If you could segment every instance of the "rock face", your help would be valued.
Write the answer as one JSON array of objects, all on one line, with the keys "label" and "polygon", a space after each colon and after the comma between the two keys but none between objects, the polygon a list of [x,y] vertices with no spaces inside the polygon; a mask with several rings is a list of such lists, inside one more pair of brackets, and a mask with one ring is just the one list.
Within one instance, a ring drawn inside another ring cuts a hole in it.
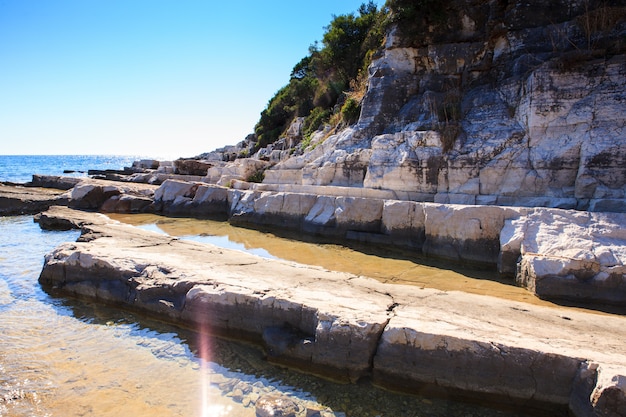
[{"label": "rock face", "polygon": [[626,9],[622,2],[533,2],[532,7],[522,2],[484,1],[446,1],[444,20],[421,25],[418,18],[413,29],[394,28],[388,33],[385,47],[370,65],[368,86],[358,124],[335,134],[306,154],[284,159],[266,172],[265,183],[358,187],[391,190],[408,194],[410,200],[465,204],[535,206],[601,211],[626,212],[626,127],[623,116],[626,112],[626,58],[623,37],[626,32]]},{"label": "rock face", "polygon": [[[87,215],[57,206],[44,217],[61,217],[81,227],[82,235],[77,242],[62,244],[47,256],[39,280],[43,286],[65,294],[124,305],[159,317],[210,331],[253,340],[263,344],[272,360],[318,373],[354,381],[372,374],[376,383],[417,393],[426,385],[449,394],[484,398],[527,407],[554,408],[561,414],[568,408],[574,416],[618,415],[625,406],[626,356],[623,352],[625,317],[593,314],[572,310],[564,317],[560,310],[476,295],[383,284],[370,279],[287,262],[264,259],[244,253],[177,239],[113,222],[94,213],[90,223]],[[282,409],[287,413],[294,411],[287,400],[270,398],[256,403],[259,413]]]},{"label": "rock face", "polygon": [[596,213],[555,209],[535,209],[518,207],[440,204],[366,197],[354,197],[300,193],[229,189],[213,185],[168,180],[156,191],[154,207],[167,214],[228,217],[231,223],[275,227],[324,236],[404,247],[429,255],[460,262],[476,263],[495,268],[505,277],[513,278],[541,298],[621,306],[626,300],[626,252],[625,215],[620,213]]},{"label": "rock face", "polygon": [[[502,232],[502,258],[516,259],[516,279],[519,284],[529,289],[541,297],[604,303],[622,303],[626,295],[626,231],[623,226],[626,222],[626,214],[592,213],[535,209],[522,220],[508,220]],[[513,269],[511,264],[503,266],[501,261],[501,270],[509,272]]]}]

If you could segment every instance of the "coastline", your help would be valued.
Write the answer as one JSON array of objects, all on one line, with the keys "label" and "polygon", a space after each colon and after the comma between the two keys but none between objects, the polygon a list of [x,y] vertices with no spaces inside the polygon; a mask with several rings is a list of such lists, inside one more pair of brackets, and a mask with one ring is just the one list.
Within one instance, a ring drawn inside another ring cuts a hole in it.
[{"label": "coastline", "polygon": [[[626,318],[571,311],[565,317],[556,309],[500,300],[492,297],[381,284],[371,279],[257,257],[190,242],[184,242],[107,220],[104,216],[55,208],[39,220],[64,219],[73,222],[84,231],[78,242],[62,245],[47,257],[40,279],[43,287],[65,294],[118,304],[164,319],[196,328],[203,326],[213,332],[255,341],[263,345],[273,361],[317,373],[354,382],[365,376],[383,386],[396,388],[399,380],[408,391],[427,385],[444,391],[448,395],[477,397],[498,402],[505,398],[516,406],[564,411],[568,409],[577,416],[601,414],[617,393],[623,393],[619,375],[624,375],[626,360],[621,349],[625,341],[621,335]],[[589,346],[590,336],[597,342]]]},{"label": "coastline", "polygon": [[[555,314],[558,310],[463,293],[382,284],[371,279],[255,257],[179,241],[112,222],[93,212],[106,208],[112,211],[128,212],[148,210],[160,194],[185,205],[194,198],[183,197],[191,182],[170,194],[172,182],[159,186],[87,179],[69,190],[69,209],[52,204],[52,209],[38,218],[43,227],[62,228],[79,227],[83,232],[78,242],[59,246],[46,260],[40,279],[43,286],[61,293],[124,306],[172,322],[193,327],[206,326],[216,333],[254,341],[264,346],[272,361],[307,371],[353,382],[365,377],[382,386],[414,393],[427,387],[443,394],[531,408],[538,413],[571,413],[577,416],[610,415],[625,404],[626,359],[620,347],[626,343],[620,336],[626,317],[614,315],[605,316],[581,312]],[[231,192],[221,187],[217,190],[229,199]],[[195,192],[208,185],[195,184]],[[597,342],[589,347],[589,337]]]}]

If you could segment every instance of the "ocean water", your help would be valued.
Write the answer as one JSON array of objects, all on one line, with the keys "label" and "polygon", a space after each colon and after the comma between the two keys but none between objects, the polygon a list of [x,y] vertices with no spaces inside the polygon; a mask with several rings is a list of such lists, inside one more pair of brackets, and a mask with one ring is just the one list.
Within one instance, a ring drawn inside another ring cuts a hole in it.
[{"label": "ocean water", "polygon": [[[121,156],[111,155],[0,155],[0,181],[19,183],[31,181],[33,174],[52,175],[79,176],[87,176],[87,171],[91,169],[103,170],[108,169],[122,169],[125,167],[130,167],[134,161],[144,159],[150,159],[148,157],[135,155],[125,155]],[[74,171],[71,173],[63,173],[66,171]]]}]

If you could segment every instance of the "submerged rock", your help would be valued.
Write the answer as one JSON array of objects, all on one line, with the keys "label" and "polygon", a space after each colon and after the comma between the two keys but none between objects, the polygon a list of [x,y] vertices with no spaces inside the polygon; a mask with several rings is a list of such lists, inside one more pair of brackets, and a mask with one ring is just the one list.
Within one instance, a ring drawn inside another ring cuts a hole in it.
[{"label": "submerged rock", "polygon": [[267,394],[260,397],[256,403],[255,409],[256,409],[256,417],[296,417],[298,412],[298,407],[296,403],[288,397],[280,394]]}]

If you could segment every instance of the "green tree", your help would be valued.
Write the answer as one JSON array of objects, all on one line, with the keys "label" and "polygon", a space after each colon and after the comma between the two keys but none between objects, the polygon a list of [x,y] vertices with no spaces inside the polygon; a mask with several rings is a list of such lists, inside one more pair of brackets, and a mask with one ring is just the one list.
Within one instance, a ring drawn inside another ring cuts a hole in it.
[{"label": "green tree", "polygon": [[[326,28],[321,44],[315,42],[309,49],[309,54],[303,58],[293,67],[289,83],[275,94],[263,111],[255,129],[257,137],[257,148],[263,147],[279,139],[295,117],[305,117],[306,134],[309,134],[329,120],[336,109],[339,101],[344,102],[346,91],[353,85],[357,85],[356,79],[370,63],[373,52],[380,47],[383,37],[386,11],[379,10],[373,1],[361,5],[357,14],[353,13],[334,17]],[[344,121],[354,121],[355,109],[360,108],[360,103],[355,102],[346,110],[351,117],[343,117]]]}]

